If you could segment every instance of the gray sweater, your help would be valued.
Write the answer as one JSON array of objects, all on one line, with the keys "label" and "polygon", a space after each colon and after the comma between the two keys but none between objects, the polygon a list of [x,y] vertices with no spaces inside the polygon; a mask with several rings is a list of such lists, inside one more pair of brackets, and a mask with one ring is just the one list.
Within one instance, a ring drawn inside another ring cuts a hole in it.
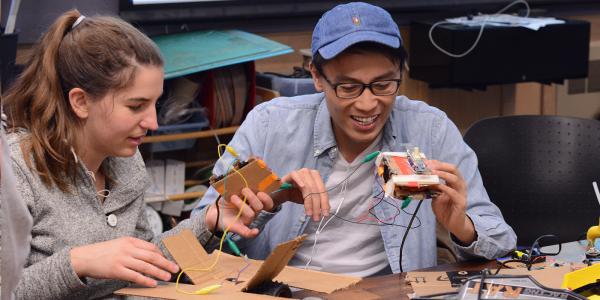
[{"label": "gray sweater", "polygon": [[[33,219],[31,234],[30,253],[27,259],[24,271],[16,289],[16,299],[59,299],[118,298],[111,292],[128,285],[123,281],[86,278],[83,282],[72,269],[69,252],[72,247],[110,240],[125,236],[131,236],[156,243],[165,252],[164,246],[160,242],[163,238],[177,233],[185,228],[192,230],[203,244],[211,236],[204,226],[205,210],[182,222],[175,228],[154,238],[143,210],[144,200],[144,193],[150,182],[139,151],[133,157],[123,158],[111,157],[104,161],[114,181],[110,187],[110,194],[102,204],[97,200],[95,185],[89,176],[85,174],[85,166],[79,162],[77,183],[71,187],[72,194],[63,193],[57,188],[47,188],[36,173],[28,168],[23,157],[19,142],[28,133],[20,132],[7,135],[17,188]],[[116,215],[116,226],[108,225],[107,215]]]},{"label": "gray sweater", "polygon": [[27,208],[19,196],[15,186],[15,181],[12,170],[9,153],[3,130],[0,125],[1,151],[1,168],[0,201],[1,203],[0,218],[2,241],[0,273],[2,277],[1,288],[2,293],[1,300],[8,300],[13,299],[13,292],[19,281],[20,275],[28,255],[28,252],[32,220]]}]

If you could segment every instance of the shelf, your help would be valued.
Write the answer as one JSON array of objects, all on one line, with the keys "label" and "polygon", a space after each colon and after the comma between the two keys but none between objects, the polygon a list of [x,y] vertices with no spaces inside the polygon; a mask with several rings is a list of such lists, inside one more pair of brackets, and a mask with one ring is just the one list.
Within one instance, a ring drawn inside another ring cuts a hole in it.
[{"label": "shelf", "polygon": [[145,195],[144,199],[146,203],[160,202],[165,201],[176,201],[193,199],[203,197],[204,193],[205,192],[188,192],[186,193],[169,195],[165,196],[157,195]]},{"label": "shelf", "polygon": [[231,126],[233,127],[219,128],[220,129],[206,130],[185,133],[169,134],[153,136],[145,136],[142,141],[142,143],[150,143],[165,142],[181,140],[186,139],[195,139],[211,137],[215,135],[233,134],[240,126]]},{"label": "shelf", "polygon": [[199,168],[206,167],[215,163],[217,161],[215,160],[204,160],[200,161],[197,161],[185,162],[185,167],[188,168]]},{"label": "shelf", "polygon": [[210,180],[206,179],[204,180],[185,180],[184,185],[186,187],[188,187],[196,185],[201,185],[206,183]]}]

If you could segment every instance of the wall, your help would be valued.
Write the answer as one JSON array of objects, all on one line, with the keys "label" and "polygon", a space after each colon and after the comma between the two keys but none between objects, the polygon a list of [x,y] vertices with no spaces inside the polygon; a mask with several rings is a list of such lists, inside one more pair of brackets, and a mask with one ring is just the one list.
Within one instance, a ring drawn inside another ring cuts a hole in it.
[{"label": "wall", "polygon": [[[93,0],[22,0],[17,17],[16,28],[20,30],[19,43],[33,43],[38,40],[40,33],[44,32],[58,16],[64,12],[73,8],[77,8],[82,14],[87,15],[105,14],[112,15],[118,15],[118,0],[103,0],[99,1]],[[11,0],[1,0],[1,23],[5,24]]]}]

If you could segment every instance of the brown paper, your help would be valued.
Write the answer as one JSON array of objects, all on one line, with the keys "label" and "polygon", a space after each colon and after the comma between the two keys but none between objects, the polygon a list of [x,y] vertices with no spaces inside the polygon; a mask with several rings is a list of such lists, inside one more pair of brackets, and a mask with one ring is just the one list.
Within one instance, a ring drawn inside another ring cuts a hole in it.
[{"label": "brown paper", "polygon": [[[405,280],[412,285],[413,290],[416,295],[421,296],[456,291],[457,289],[452,287],[446,272],[408,272]],[[529,275],[531,276],[542,285],[549,288],[561,289],[564,275],[572,271],[570,266],[553,267],[549,266],[542,269],[529,271],[525,268],[505,269],[501,269],[499,274],[510,275]]]},{"label": "brown paper", "polygon": [[[176,291],[175,287],[175,283],[162,283],[158,287],[152,288],[136,287],[122,288],[114,293],[118,295],[127,295],[166,299],[198,300],[227,300],[231,299],[252,300],[284,299],[284,298],[248,293],[243,293],[229,289],[226,287],[222,287],[214,291],[207,295],[190,295]],[[179,284],[179,288],[191,292],[204,287],[199,285]]]}]

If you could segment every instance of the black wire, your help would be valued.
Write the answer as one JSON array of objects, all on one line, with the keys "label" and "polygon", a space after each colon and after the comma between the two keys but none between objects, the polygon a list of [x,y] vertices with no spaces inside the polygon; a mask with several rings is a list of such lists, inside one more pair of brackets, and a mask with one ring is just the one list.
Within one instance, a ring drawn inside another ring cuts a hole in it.
[{"label": "black wire", "polygon": [[350,223],[362,225],[375,226],[392,226],[404,228],[413,229],[419,228],[421,226],[421,222],[419,219],[419,223],[418,225],[413,227],[408,228],[410,227],[404,225],[391,223],[386,223],[378,219],[378,223],[368,223],[355,221],[349,220],[339,216],[335,215],[333,215],[333,216],[342,220],[343,221]]},{"label": "black wire", "polygon": [[205,250],[207,246],[214,236],[218,229],[218,225],[220,216],[219,201],[221,199],[221,195],[219,195],[215,202],[217,213],[215,225],[212,232],[210,237],[207,240],[204,245]]},{"label": "black wire", "polygon": [[478,288],[477,300],[481,300],[481,297],[484,283],[486,274],[486,272],[484,269],[481,273],[481,277],[479,289]]},{"label": "black wire", "polygon": [[[390,202],[385,199],[387,197],[383,196],[382,195],[379,202],[370,209],[369,208],[369,213],[375,217],[378,221],[386,225],[392,225],[406,228],[409,226],[397,225],[395,223],[396,218],[400,215],[400,210],[407,214],[412,216],[416,215],[416,212],[412,214],[407,211],[403,208],[398,209],[398,206],[393,203],[395,202]],[[397,213],[394,217],[393,223],[389,224],[382,221],[373,213],[372,209],[381,203],[383,201],[384,201],[388,204],[394,207],[398,210],[398,215]],[[384,193],[384,188],[376,177],[375,180],[379,186],[381,190],[381,191],[376,197],[375,195],[376,198],[383,193]],[[418,219],[419,225],[411,228],[417,228],[421,226],[421,222],[419,217],[417,215],[416,217],[417,221]]]},{"label": "black wire", "polygon": [[503,268],[512,269],[514,268],[510,266],[509,267],[508,263],[518,262],[519,263],[523,263],[523,261],[518,259],[509,259],[511,260],[502,261],[496,260],[498,266],[495,272],[494,271],[494,275],[498,275],[500,270]]},{"label": "black wire", "polygon": [[[379,200],[379,202],[378,202],[370,208],[369,207],[368,213],[374,217],[378,222],[383,224],[386,225],[396,225],[395,223],[396,219],[400,214],[400,209],[395,205],[385,200],[385,197],[378,197],[384,192],[382,191],[373,198],[375,198]],[[397,213],[395,214],[393,219],[391,223],[385,222],[379,219],[375,212],[373,211],[375,207],[379,206],[382,202],[384,202],[391,206],[395,208]],[[402,226],[405,227],[407,226]]]},{"label": "black wire", "polygon": [[[540,254],[534,256],[534,249],[536,249],[537,244],[537,248],[541,248],[539,244],[539,241],[544,238],[557,238],[555,235],[551,234],[547,234],[545,235],[539,236],[533,243],[529,251],[529,258],[526,263],[526,264],[528,271],[530,271],[532,266],[536,261],[539,257],[545,256],[546,255],[541,253],[541,249],[537,249]],[[557,253],[553,253],[550,255],[558,255],[560,252],[562,247],[562,243],[558,243],[559,248]]]},{"label": "black wire", "polygon": [[417,207],[416,208],[412,216],[406,229],[403,237],[401,242],[399,254],[399,266],[401,274],[403,272],[402,261],[403,247],[409,231],[418,211],[421,206],[423,202],[424,201],[418,201]]},{"label": "black wire", "polygon": [[[401,211],[411,216],[415,215],[408,212],[404,209],[400,209],[394,202],[390,202],[384,197],[381,195],[384,193],[382,189],[378,194],[372,197],[379,201],[368,210],[369,214],[373,216],[377,221],[377,223],[369,223],[349,220],[345,218],[339,216],[335,214],[333,216],[343,221],[350,223],[363,225],[378,226],[393,226],[405,228],[408,228],[408,226],[397,224],[395,224],[397,218],[400,214]],[[382,201],[395,208],[396,208],[397,212],[393,219],[391,223],[381,220],[377,216],[373,211],[373,209],[382,203]],[[418,222],[418,225],[410,228],[413,229],[420,227],[422,223],[419,217],[415,216]],[[375,178],[379,185],[381,186],[377,180],[377,178]]]},{"label": "black wire", "polygon": [[[355,224],[369,225],[384,226],[394,226],[411,229],[420,227],[422,223],[420,219],[416,215],[417,210],[412,214],[408,212],[404,209],[402,209],[386,200],[384,196],[380,197],[384,192],[383,187],[375,175],[375,180],[379,186],[381,190],[378,194],[373,197],[379,200],[379,202],[369,209],[369,213],[377,219],[378,223],[374,224],[352,221],[339,216],[335,214],[332,215],[344,221]],[[385,222],[379,219],[372,210],[382,202],[384,202],[392,206],[397,209],[398,213],[394,217],[392,223]],[[349,180],[352,175],[360,168],[361,164],[354,169],[347,177],[334,186],[322,192],[316,192],[310,193],[303,197],[303,201],[310,196],[325,193],[335,189],[345,182]],[[400,210],[412,216],[408,226],[401,225],[399,224],[395,224],[396,219],[400,214]],[[419,225],[412,227],[411,226],[415,218],[418,219]],[[420,203],[417,208],[420,207]]]},{"label": "black wire", "polygon": [[336,185],[322,192],[316,192],[310,193],[303,197],[303,201],[310,196],[315,195],[326,193],[334,189],[335,189],[343,183],[345,182],[359,169],[362,164],[362,163],[354,169],[345,179],[341,181]]}]

